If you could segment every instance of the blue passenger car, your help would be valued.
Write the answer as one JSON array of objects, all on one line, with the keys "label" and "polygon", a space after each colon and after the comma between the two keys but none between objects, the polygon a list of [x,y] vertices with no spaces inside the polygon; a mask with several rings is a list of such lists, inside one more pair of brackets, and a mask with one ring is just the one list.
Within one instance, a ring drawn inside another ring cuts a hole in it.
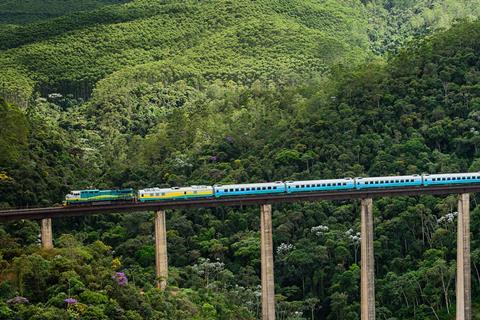
[{"label": "blue passenger car", "polygon": [[222,185],[214,185],[215,197],[234,196],[246,195],[267,194],[276,194],[285,192],[285,184],[280,181],[275,182],[267,183],[242,184]]},{"label": "blue passenger car", "polygon": [[301,192],[322,191],[342,190],[355,189],[355,183],[353,179],[349,178],[345,178],[343,179],[336,179],[318,180],[296,181],[287,181],[285,184],[287,189],[287,193]]},{"label": "blue passenger car", "polygon": [[436,185],[462,184],[480,183],[480,172],[474,172],[472,173],[463,173],[441,174],[435,174],[429,175],[427,174],[423,175],[424,184],[425,186]]},{"label": "blue passenger car", "polygon": [[378,177],[356,178],[356,189],[380,188],[401,187],[405,187],[422,186],[422,176],[418,175],[408,175],[404,176],[400,176]]}]

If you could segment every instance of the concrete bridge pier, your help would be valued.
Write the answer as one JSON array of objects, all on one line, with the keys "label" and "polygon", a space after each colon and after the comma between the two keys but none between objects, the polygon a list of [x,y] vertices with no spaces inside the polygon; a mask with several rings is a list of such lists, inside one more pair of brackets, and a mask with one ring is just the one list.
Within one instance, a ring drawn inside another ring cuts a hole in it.
[{"label": "concrete bridge pier", "polygon": [[157,287],[164,291],[167,285],[168,275],[168,263],[167,250],[166,227],[166,219],[164,210],[160,210],[155,213],[155,240],[156,262],[156,275],[158,280],[157,283]]},{"label": "concrete bridge pier", "polygon": [[361,320],[375,320],[375,300],[374,277],[374,264],[373,231],[373,221],[372,198],[361,199]]},{"label": "concrete bridge pier", "polygon": [[51,219],[52,218],[46,218],[41,220],[41,245],[43,249],[52,249],[53,247],[52,225]]},{"label": "concrete bridge pier", "polygon": [[457,233],[457,266],[456,289],[456,320],[472,320],[471,305],[471,266],[470,243],[470,213],[469,209],[470,203],[469,194],[460,194],[458,202]]},{"label": "concrete bridge pier", "polygon": [[261,270],[262,292],[262,320],[275,320],[275,307],[274,284],[274,270],[273,251],[272,228],[272,211],[271,204],[264,204],[260,206],[261,212],[260,220],[261,224]]}]

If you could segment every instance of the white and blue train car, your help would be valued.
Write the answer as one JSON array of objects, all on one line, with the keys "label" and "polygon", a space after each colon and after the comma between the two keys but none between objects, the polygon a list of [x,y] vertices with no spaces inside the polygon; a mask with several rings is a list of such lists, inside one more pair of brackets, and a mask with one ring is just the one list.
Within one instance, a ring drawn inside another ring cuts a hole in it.
[{"label": "white and blue train car", "polygon": [[286,191],[285,187],[285,183],[279,181],[275,182],[261,183],[243,184],[221,185],[215,185],[214,187],[215,197],[232,196],[247,195],[266,194],[270,194],[283,193]]},{"label": "white and blue train car", "polygon": [[424,186],[437,185],[461,184],[480,183],[480,172],[475,172],[473,173],[462,173],[440,174],[423,174]]},{"label": "white and blue train car", "polygon": [[356,188],[355,187],[355,183],[353,179],[349,178],[342,179],[334,179],[318,180],[296,181],[289,181],[285,182],[287,193],[317,191],[345,190]]},{"label": "white and blue train car", "polygon": [[407,175],[403,176],[397,176],[381,177],[377,177],[355,178],[356,189],[380,188],[399,187],[403,187],[422,186],[422,176],[418,175]]}]

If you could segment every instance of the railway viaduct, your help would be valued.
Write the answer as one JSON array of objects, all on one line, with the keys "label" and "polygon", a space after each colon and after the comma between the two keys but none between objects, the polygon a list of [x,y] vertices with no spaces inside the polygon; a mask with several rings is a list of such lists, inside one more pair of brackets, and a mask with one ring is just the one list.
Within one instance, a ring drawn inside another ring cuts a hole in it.
[{"label": "railway viaduct", "polygon": [[453,194],[458,195],[457,240],[456,312],[456,320],[472,320],[471,301],[470,231],[470,193],[480,192],[480,185],[471,185],[453,186],[448,186],[395,188],[389,189],[322,192],[313,192],[297,194],[265,195],[257,196],[169,201],[145,203],[116,204],[95,206],[37,208],[8,210],[0,211],[0,222],[22,219],[41,219],[41,239],[43,248],[48,249],[53,247],[52,234],[52,218],[111,213],[151,211],[155,211],[155,235],[157,287],[164,290],[168,283],[168,267],[165,213],[167,209],[231,206],[255,205],[260,206],[261,259],[262,315],[262,320],[275,320],[274,274],[273,266],[272,217],[272,204],[282,202],[298,202],[328,200],[351,200],[360,199],[361,205],[361,320],[375,320],[374,252],[373,241],[373,198],[399,196],[416,196],[428,194],[438,195]]}]

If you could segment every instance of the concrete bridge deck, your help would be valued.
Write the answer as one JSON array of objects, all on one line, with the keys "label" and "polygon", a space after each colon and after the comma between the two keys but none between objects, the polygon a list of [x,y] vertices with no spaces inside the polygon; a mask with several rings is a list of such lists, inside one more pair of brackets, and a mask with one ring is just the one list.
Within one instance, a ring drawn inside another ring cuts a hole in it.
[{"label": "concrete bridge deck", "polygon": [[0,210],[0,222],[23,219],[38,219],[76,216],[111,213],[135,212],[164,210],[168,209],[214,207],[225,206],[239,206],[267,204],[286,202],[298,202],[328,200],[344,200],[400,196],[409,196],[453,194],[475,193],[480,191],[480,185],[449,185],[447,186],[410,187],[383,189],[373,189],[363,190],[315,192],[289,193],[270,195],[236,196],[229,197],[165,201],[148,202],[142,203],[138,202],[126,203],[115,203],[104,205],[62,206],[54,207]]}]

